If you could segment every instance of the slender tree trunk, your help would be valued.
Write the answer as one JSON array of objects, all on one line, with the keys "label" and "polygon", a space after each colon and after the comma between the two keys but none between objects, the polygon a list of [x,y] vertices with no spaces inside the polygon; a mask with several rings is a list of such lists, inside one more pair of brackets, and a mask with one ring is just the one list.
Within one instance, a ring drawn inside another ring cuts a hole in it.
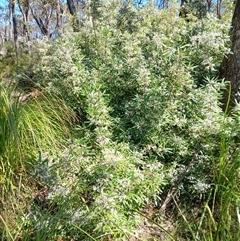
[{"label": "slender tree trunk", "polygon": [[3,33],[1,33],[0,36],[0,45],[3,45],[4,41]]},{"label": "slender tree trunk", "polygon": [[10,2],[10,6],[12,15],[13,31],[14,42],[15,48],[16,57],[17,61],[17,66],[19,63],[19,48],[18,37],[17,22],[17,18],[15,10],[15,0],[11,0]]},{"label": "slender tree trunk", "polygon": [[18,6],[23,17],[23,35],[25,36],[25,40],[26,42],[30,40],[30,35],[28,30],[28,26],[29,22],[28,24],[29,18],[28,20],[29,14],[29,2],[28,0],[22,3],[23,5],[20,4],[19,0],[18,1]]},{"label": "slender tree trunk", "polygon": [[223,99],[223,109],[227,108],[228,97],[230,97],[229,108],[230,109],[234,106],[236,102],[240,102],[240,0],[236,1],[235,9],[232,20],[232,35],[231,40],[232,44],[231,51],[232,53],[225,57],[221,65],[220,74],[220,78],[223,78],[230,83],[228,87],[230,87],[224,92]]},{"label": "slender tree trunk", "polygon": [[71,15],[73,16],[73,26],[74,32],[77,32],[78,30],[79,24],[79,20],[77,15],[76,17],[76,7],[73,0],[67,0],[67,5]]},{"label": "slender tree trunk", "polygon": [[63,22],[62,18],[63,10],[62,5],[60,0],[55,0],[56,2],[56,8],[57,24],[57,31],[59,35],[61,35],[63,31]]},{"label": "slender tree trunk", "polygon": [[221,6],[222,0],[217,0],[217,15],[220,20],[221,17]]},{"label": "slender tree trunk", "polygon": [[168,8],[169,6],[169,0],[165,0],[165,5],[164,3],[165,6],[163,7]]},{"label": "slender tree trunk", "polygon": [[69,9],[71,15],[74,15],[76,11],[76,8],[74,4],[73,0],[67,0],[68,9]]},{"label": "slender tree trunk", "polygon": [[44,24],[43,20],[34,13],[34,11],[30,5],[30,7],[32,15],[41,31],[41,33],[49,39],[50,37],[50,35],[48,27],[48,21],[47,24]]},{"label": "slender tree trunk", "polygon": [[10,22],[7,26],[5,26],[4,30],[4,34],[5,42],[10,41],[12,41],[13,40],[12,35],[13,30],[12,32],[12,26]]},{"label": "slender tree trunk", "polygon": [[89,0],[88,3],[88,11],[90,26],[93,27],[94,25],[93,20],[94,22],[93,17],[93,9],[92,11],[93,4],[91,0]]}]

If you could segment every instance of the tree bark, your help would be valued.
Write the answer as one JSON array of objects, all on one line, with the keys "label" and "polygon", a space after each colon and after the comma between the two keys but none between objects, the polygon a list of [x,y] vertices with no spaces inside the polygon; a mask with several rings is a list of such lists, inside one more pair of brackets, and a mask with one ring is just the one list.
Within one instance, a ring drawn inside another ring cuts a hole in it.
[{"label": "tree bark", "polygon": [[79,22],[78,16],[76,16],[76,7],[73,0],[67,0],[67,5],[71,15],[73,16],[73,28],[74,32],[78,32]]},{"label": "tree bark", "polygon": [[217,0],[217,15],[220,20],[221,18],[221,8],[222,0]]},{"label": "tree bark", "polygon": [[[231,109],[236,103],[240,101],[240,0],[236,1],[235,9],[232,20],[232,34],[231,41],[232,45],[231,49],[231,53],[226,56],[223,61],[221,65],[220,72],[220,78],[226,79],[224,80],[229,82],[228,88],[224,91],[223,98],[223,109],[227,111]],[[228,102],[229,100],[229,104],[228,106]]]},{"label": "tree bark", "polygon": [[31,11],[32,15],[38,26],[41,31],[41,33],[49,39],[50,37],[50,35],[48,27],[49,20],[47,17],[47,21],[46,19],[45,24],[42,19],[42,18],[37,16],[34,11],[32,7],[30,6]]},{"label": "tree bark", "polygon": [[76,8],[74,4],[73,0],[67,0],[68,9],[69,9],[71,15],[74,15],[76,11]]},{"label": "tree bark", "polygon": [[61,35],[63,30],[63,22],[62,18],[63,10],[62,5],[60,0],[55,0],[56,5],[56,9],[57,23],[57,28],[56,26],[58,34]]},{"label": "tree bark", "polygon": [[22,3],[22,6],[19,0],[18,1],[18,5],[19,9],[22,14],[23,20],[23,35],[25,36],[25,40],[26,42],[30,40],[30,36],[28,28],[29,21],[28,16],[29,18],[29,2],[28,0]]},{"label": "tree bark", "polygon": [[17,22],[17,18],[15,10],[15,0],[11,0],[10,5],[12,15],[13,31],[14,42],[16,55],[17,62],[17,66],[19,63],[19,50],[18,37]]}]

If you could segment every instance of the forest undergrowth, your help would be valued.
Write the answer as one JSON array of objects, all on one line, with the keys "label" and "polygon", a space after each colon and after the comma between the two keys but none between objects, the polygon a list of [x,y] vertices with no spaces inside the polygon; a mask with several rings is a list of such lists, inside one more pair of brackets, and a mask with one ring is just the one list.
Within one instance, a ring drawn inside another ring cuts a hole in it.
[{"label": "forest undergrowth", "polygon": [[[240,107],[238,103],[229,113],[222,109],[222,94],[227,84],[218,77],[218,70],[224,56],[229,53],[230,41],[229,35],[231,16],[227,13],[220,19],[209,13],[201,20],[190,13],[187,19],[179,17],[179,9],[175,6],[165,9],[158,9],[147,5],[139,9],[127,2],[109,1],[100,4],[94,16],[94,22],[87,13],[81,20],[77,29],[72,27],[73,19],[66,24],[64,33],[52,41],[41,39],[32,41],[30,54],[21,53],[19,66],[9,65],[9,56],[4,57],[0,64],[2,82],[0,84],[0,221],[0,239],[6,241],[24,240],[28,241],[126,240],[150,240],[239,241],[240,233],[239,145]],[[12,80],[14,84],[6,85],[6,80]],[[13,50],[9,44],[9,53]]]}]

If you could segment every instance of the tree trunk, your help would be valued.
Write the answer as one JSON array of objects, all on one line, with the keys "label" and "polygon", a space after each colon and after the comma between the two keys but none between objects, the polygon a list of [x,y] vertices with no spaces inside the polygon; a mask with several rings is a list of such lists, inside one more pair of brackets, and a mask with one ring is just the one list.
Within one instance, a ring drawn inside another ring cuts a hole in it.
[{"label": "tree trunk", "polygon": [[19,63],[19,50],[18,37],[17,22],[17,18],[15,10],[15,0],[13,0],[10,2],[10,6],[12,15],[13,31],[14,42],[16,55],[17,62],[17,66]]},{"label": "tree trunk", "polygon": [[71,15],[74,15],[76,11],[76,8],[74,4],[73,0],[67,0],[68,9],[69,9]]},{"label": "tree trunk", "polygon": [[[232,34],[231,41],[232,45],[231,50],[232,53],[225,57],[221,65],[220,72],[220,78],[224,78],[225,80],[229,82],[228,88],[224,91],[223,98],[223,109],[228,111],[230,109],[238,102],[240,101],[240,0],[236,1],[235,9],[232,20]],[[229,102],[229,107],[228,104],[228,100]]]},{"label": "tree trunk", "polygon": [[59,35],[61,35],[63,30],[63,22],[62,18],[63,10],[62,5],[60,0],[56,0],[55,2],[56,4],[56,8],[57,24],[57,31]]},{"label": "tree trunk", "polygon": [[78,32],[79,22],[78,16],[76,16],[76,7],[73,0],[67,0],[67,5],[71,15],[73,16],[73,28],[74,32]]},{"label": "tree trunk", "polygon": [[217,15],[220,20],[221,18],[221,6],[222,0],[217,0]]},{"label": "tree trunk", "polygon": [[49,39],[50,37],[50,35],[48,27],[48,21],[46,21],[45,25],[41,17],[38,17],[35,13],[32,7],[30,6],[31,11],[32,15],[38,26],[42,34]]},{"label": "tree trunk", "polygon": [[25,45],[26,43],[26,42],[30,41],[30,36],[28,28],[29,21],[28,16],[29,18],[29,1],[26,1],[22,3],[22,6],[19,0],[18,1],[18,6],[23,18],[23,35],[25,38]]},{"label": "tree trunk", "polygon": [[167,8],[169,7],[169,0],[165,0],[164,7]]}]

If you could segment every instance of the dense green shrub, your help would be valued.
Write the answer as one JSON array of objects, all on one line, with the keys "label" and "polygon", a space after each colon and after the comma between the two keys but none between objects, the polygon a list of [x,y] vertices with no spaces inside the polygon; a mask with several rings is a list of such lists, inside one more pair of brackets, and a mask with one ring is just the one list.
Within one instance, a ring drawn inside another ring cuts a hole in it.
[{"label": "dense green shrub", "polygon": [[[98,15],[91,22],[87,14],[81,21],[81,25],[76,33],[68,26],[64,35],[52,43],[43,40],[38,43],[39,50],[43,56],[34,68],[34,83],[47,91],[61,96],[77,112],[80,122],[75,131],[76,140],[58,156],[48,156],[40,160],[39,166],[33,174],[47,190],[47,194],[42,201],[33,204],[29,213],[24,219],[26,237],[31,233],[33,240],[55,240],[61,236],[78,240],[86,240],[96,238],[103,239],[124,240],[137,235],[135,229],[140,220],[139,215],[134,212],[142,209],[152,201],[159,205],[163,203],[161,199],[165,184],[177,185],[177,195],[184,195],[185,200],[206,200],[214,186],[218,173],[218,160],[221,159],[222,137],[229,135],[228,146],[236,147],[234,137],[238,130],[237,118],[226,117],[219,104],[224,83],[217,79],[217,70],[223,57],[229,50],[228,24],[210,14],[200,20],[190,15],[188,21],[178,17],[178,10],[173,7],[164,10],[160,10],[147,6],[137,10],[132,4],[109,1],[98,6]],[[179,177],[183,175],[183,180],[178,184]],[[227,147],[227,157],[231,156]]]},{"label": "dense green shrub", "polygon": [[[42,45],[45,52],[37,71],[44,86],[51,91],[59,93],[77,110],[82,114],[86,124],[90,129],[101,133],[101,139],[108,138],[119,141],[129,142],[132,148],[136,148],[147,156],[169,163],[176,163],[187,166],[195,152],[201,147],[202,153],[208,157],[215,147],[214,142],[220,131],[220,123],[223,118],[223,114],[217,103],[221,97],[221,89],[224,85],[211,77],[218,75],[216,71],[224,54],[228,52],[228,41],[227,26],[211,14],[201,21],[193,17],[189,22],[177,16],[178,10],[174,8],[159,11],[148,6],[141,9],[136,9],[131,5],[121,4],[117,6],[111,2],[100,6],[101,14],[94,22],[92,27],[87,17],[83,20],[78,33],[68,32],[49,49]],[[202,165],[208,166],[203,160]],[[209,147],[208,142],[214,143]],[[94,134],[94,138],[97,138],[98,134]],[[204,77],[211,76],[210,80]],[[95,111],[94,116],[90,113]],[[105,126],[100,128],[99,124]]]},{"label": "dense green shrub", "polygon": [[135,228],[141,218],[135,214],[135,210],[140,210],[146,205],[150,204],[153,199],[158,200],[158,194],[163,183],[163,166],[159,163],[153,161],[148,163],[143,163],[141,154],[130,150],[128,146],[124,144],[109,143],[96,155],[96,151],[86,145],[87,140],[79,140],[66,149],[56,163],[55,157],[49,157],[37,167],[33,174],[40,180],[42,185],[49,187],[48,194],[46,198],[34,203],[29,214],[24,221],[26,224],[26,233],[32,232],[35,237],[44,237],[50,240],[55,240],[56,236],[63,236],[80,240],[88,240],[86,233],[96,238],[107,236],[117,239],[123,240],[128,237],[136,235]]}]

